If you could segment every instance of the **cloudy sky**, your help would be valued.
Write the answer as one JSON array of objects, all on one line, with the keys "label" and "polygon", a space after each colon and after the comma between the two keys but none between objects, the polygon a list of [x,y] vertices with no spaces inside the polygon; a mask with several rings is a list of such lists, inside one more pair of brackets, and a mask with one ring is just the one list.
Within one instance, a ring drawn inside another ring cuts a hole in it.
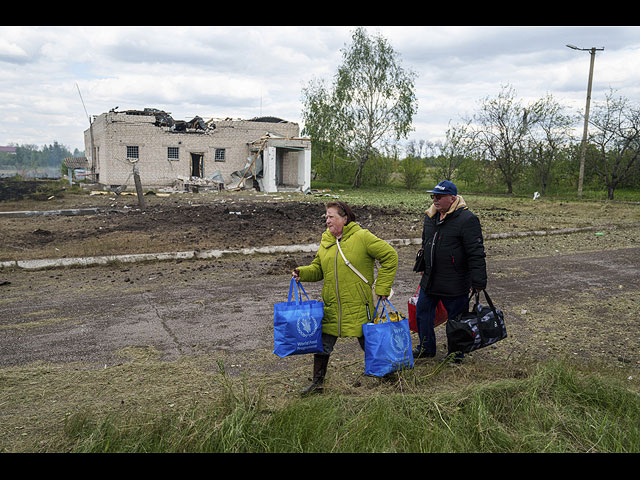
[{"label": "cloudy sky", "polygon": [[[155,108],[170,112],[175,120],[189,120],[196,116],[204,118],[274,116],[301,124],[302,90],[314,77],[331,81],[342,59],[341,49],[350,43],[355,26],[213,26],[209,27],[131,26],[0,26],[0,145],[23,144],[45,145],[57,141],[71,149],[84,150],[83,132],[88,126],[88,116],[98,115],[118,106],[120,110]],[[441,140],[448,125],[474,113],[483,98],[496,96],[503,85],[511,86],[524,104],[550,94],[573,112],[584,111],[589,67],[589,52],[568,49],[566,43],[588,49],[605,47],[596,54],[592,102],[602,101],[610,89],[640,105],[640,27],[418,26],[365,26],[369,34],[381,33],[397,51],[402,65],[418,74],[415,85],[419,103],[411,140]]]}]

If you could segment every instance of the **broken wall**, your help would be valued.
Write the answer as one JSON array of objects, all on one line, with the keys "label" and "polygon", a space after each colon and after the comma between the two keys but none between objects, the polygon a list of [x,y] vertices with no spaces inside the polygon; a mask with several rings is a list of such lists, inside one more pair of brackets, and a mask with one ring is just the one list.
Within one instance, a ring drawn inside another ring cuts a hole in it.
[{"label": "broken wall", "polygon": [[[203,155],[201,176],[208,177],[219,171],[225,181],[229,183],[231,173],[244,168],[251,155],[250,144],[268,134],[286,137],[298,137],[300,128],[296,123],[280,121],[276,122],[224,119],[213,119],[205,123],[197,117],[184,128],[175,129],[178,122],[172,122],[170,118],[147,112],[112,112],[99,115],[92,124],[95,156],[99,184],[134,186],[131,163],[127,158],[127,146],[137,146],[139,159],[136,163],[144,188],[173,186],[177,178],[191,178],[191,153]],[[298,173],[289,171],[296,162],[287,152],[284,181],[293,183]],[[88,129],[85,133],[85,151],[91,152],[91,137]],[[216,149],[224,149],[224,161],[216,161]],[[176,158],[168,158],[169,147],[178,154]]]}]

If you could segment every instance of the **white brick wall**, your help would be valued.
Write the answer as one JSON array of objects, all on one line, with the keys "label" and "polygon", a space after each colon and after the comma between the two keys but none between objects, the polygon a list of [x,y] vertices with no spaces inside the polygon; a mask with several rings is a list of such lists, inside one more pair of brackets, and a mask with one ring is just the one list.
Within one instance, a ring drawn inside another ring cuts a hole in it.
[{"label": "white brick wall", "polygon": [[[109,112],[98,116],[92,125],[94,145],[98,152],[96,165],[100,184],[133,186],[132,164],[127,160],[127,146],[137,146],[139,152],[138,169],[144,187],[172,186],[178,177],[190,178],[191,174],[191,153],[204,154],[204,177],[210,176],[217,171],[221,173],[226,183],[230,183],[230,174],[243,168],[251,154],[249,145],[268,133],[286,137],[299,137],[299,126],[294,123],[272,123],[230,119],[212,120],[215,129],[208,131],[173,132],[170,128],[155,126],[156,119],[154,115],[133,115],[122,112]],[[298,152],[283,150],[283,182],[289,184],[298,185]],[[177,161],[168,159],[168,147],[178,147],[179,157]],[[215,162],[214,157],[217,148],[225,149],[225,162]],[[85,133],[85,152],[91,152],[91,137],[88,129]]]}]

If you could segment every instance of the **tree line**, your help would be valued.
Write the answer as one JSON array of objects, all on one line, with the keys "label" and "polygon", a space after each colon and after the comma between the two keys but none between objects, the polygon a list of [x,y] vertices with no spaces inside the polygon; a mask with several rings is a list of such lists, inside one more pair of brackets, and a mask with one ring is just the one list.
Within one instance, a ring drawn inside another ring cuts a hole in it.
[{"label": "tree line", "polygon": [[[581,132],[577,131],[583,120],[582,112],[572,113],[550,94],[534,102],[526,103],[518,97],[513,86],[503,85],[497,96],[481,99],[479,109],[468,118],[450,124],[444,140],[433,142],[426,140],[400,142],[407,138],[418,105],[414,91],[415,73],[401,68],[397,53],[381,35],[370,36],[360,27],[352,35],[352,44],[343,50],[343,61],[331,86],[320,80],[313,80],[302,90],[304,133],[312,138],[312,166],[315,178],[331,182],[349,182],[356,188],[362,185],[383,185],[398,177],[410,190],[423,182],[428,172],[438,180],[447,179],[495,191],[501,189],[507,193],[514,193],[514,187],[546,193],[551,186],[566,189],[574,188],[578,181]],[[584,185],[594,189],[606,188],[608,198],[612,200],[617,187],[640,187],[640,107],[611,91],[602,102],[594,102],[589,120],[589,133],[586,145]]]},{"label": "tree line", "polygon": [[34,145],[24,145],[16,146],[16,153],[0,152],[0,170],[15,171],[20,174],[41,171],[39,170],[47,169],[51,170],[56,169],[65,174],[67,173],[66,169],[62,164],[63,160],[68,157],[83,157],[84,153],[74,149],[74,153],[70,152],[69,148],[55,141],[50,145],[45,145],[41,147]]}]

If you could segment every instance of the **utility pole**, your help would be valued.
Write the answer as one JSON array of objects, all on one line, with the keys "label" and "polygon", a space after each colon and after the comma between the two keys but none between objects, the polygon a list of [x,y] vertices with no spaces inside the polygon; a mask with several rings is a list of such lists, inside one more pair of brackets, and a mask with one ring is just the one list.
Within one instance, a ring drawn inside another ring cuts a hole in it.
[{"label": "utility pole", "polygon": [[590,53],[590,66],[586,101],[584,121],[583,137],[582,140],[580,158],[580,165],[578,187],[578,197],[582,197],[582,192],[584,173],[584,169],[586,150],[588,131],[588,123],[589,113],[591,94],[594,63],[596,51],[603,51],[604,47],[599,48],[593,47],[589,49],[581,48],[575,47],[577,46],[567,44],[566,46],[574,50],[589,51]]},{"label": "utility pole", "polygon": [[[76,82],[76,86],[86,115],[89,122],[90,144],[90,155],[87,155],[87,152],[85,152],[85,157],[91,158],[90,170],[91,172],[91,179],[92,183],[96,183],[96,163],[97,159],[95,157],[94,140],[92,124],[91,118],[88,114],[78,85]],[[71,176],[70,179],[71,182]]]}]

